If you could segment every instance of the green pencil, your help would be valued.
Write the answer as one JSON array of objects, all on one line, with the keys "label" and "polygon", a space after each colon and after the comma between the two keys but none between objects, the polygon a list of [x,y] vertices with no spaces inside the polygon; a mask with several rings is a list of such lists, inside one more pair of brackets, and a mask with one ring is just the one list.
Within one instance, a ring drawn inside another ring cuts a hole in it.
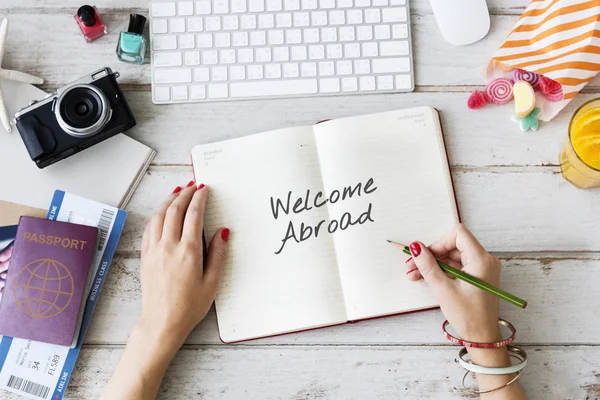
[{"label": "green pencil", "polygon": [[[520,298],[489,284],[486,282],[460,270],[452,267],[438,260],[436,260],[441,269],[452,277],[459,279],[483,290],[497,297],[523,309],[527,308],[527,301]],[[412,255],[408,246],[388,240],[386,241],[399,247],[400,247],[405,254],[412,256]]]}]

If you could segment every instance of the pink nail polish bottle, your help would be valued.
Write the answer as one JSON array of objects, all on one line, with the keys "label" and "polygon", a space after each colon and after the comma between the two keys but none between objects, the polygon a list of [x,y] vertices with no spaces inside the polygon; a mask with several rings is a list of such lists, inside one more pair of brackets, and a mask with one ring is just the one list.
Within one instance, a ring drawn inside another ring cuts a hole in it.
[{"label": "pink nail polish bottle", "polygon": [[84,5],[79,8],[76,15],[74,17],[78,24],[86,41],[89,43],[107,34],[108,30],[106,26],[103,22],[95,6]]}]

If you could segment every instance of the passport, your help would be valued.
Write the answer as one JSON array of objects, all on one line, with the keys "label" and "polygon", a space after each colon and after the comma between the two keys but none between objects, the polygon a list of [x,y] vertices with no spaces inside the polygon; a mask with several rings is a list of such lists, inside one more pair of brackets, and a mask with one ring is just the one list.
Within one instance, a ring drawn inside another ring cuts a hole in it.
[{"label": "passport", "polygon": [[71,347],[76,332],[93,255],[97,244],[98,228],[88,226],[28,217],[20,217],[8,270],[3,298],[0,304],[0,335],[20,338]]}]

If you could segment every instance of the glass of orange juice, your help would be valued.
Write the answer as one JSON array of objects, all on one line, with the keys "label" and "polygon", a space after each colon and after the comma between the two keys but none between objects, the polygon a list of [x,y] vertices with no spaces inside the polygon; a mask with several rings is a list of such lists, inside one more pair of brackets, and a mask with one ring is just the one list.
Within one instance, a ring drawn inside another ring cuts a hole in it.
[{"label": "glass of orange juice", "polygon": [[559,157],[562,174],[565,179],[577,187],[584,189],[600,187],[600,97],[585,103],[577,109],[570,121],[568,136],[563,145]]}]

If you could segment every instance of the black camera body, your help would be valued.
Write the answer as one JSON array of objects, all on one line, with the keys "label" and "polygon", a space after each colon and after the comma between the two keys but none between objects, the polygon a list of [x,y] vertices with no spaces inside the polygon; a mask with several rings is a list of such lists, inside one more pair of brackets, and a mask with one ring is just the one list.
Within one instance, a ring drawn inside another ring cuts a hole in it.
[{"label": "black camera body", "polygon": [[39,101],[35,101],[15,114],[16,125],[31,158],[39,168],[43,168],[135,126],[136,122],[116,79],[120,75],[109,68],[103,68],[63,87]]}]

